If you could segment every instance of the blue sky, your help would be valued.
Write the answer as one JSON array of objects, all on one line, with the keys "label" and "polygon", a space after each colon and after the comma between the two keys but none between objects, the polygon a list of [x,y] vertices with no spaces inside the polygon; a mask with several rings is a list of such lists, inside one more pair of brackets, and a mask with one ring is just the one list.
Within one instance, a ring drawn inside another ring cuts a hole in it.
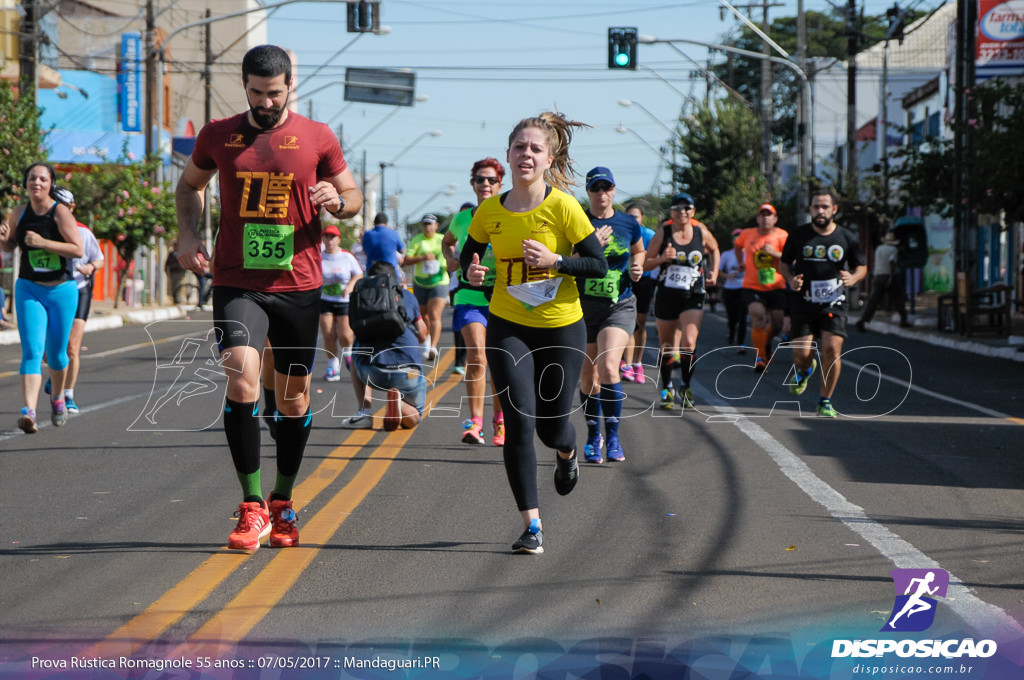
[{"label": "blue sky", "polygon": [[[556,107],[570,117],[594,126],[577,134],[570,149],[581,175],[596,164],[611,167],[618,184],[617,201],[664,186],[670,177],[656,150],[664,144],[687,96],[703,99],[705,87],[697,67],[666,45],[639,45],[638,71],[607,70],[606,34],[608,26],[636,26],[643,35],[717,42],[740,24],[729,14],[722,21],[717,0],[677,2],[594,0],[516,0],[512,2],[382,0],[382,24],[392,27],[389,35],[363,35],[337,57],[331,58],[355,36],[346,32],[344,5],[301,3],[276,9],[269,21],[269,40],[298,53],[300,112],[319,120],[342,126],[347,145],[362,139],[394,107],[343,102],[343,84],[345,67],[408,68],[416,72],[416,92],[430,99],[397,112],[348,154],[349,162],[359,168],[365,150],[371,174],[428,131],[441,130],[440,137],[424,136],[386,171],[386,192],[400,191],[398,212],[401,219],[454,208],[474,197],[468,183],[471,163],[490,154],[504,163],[508,133],[519,119]],[[696,63],[706,64],[706,50],[695,46],[678,45]],[[795,15],[795,2],[787,0],[785,7],[772,7],[773,16]],[[880,0],[868,0],[867,13],[882,12],[887,5]],[[825,11],[825,0],[807,0],[804,9]],[[458,185],[452,197],[443,193],[451,183]],[[618,104],[623,98],[639,104],[627,107]],[[325,89],[306,98],[303,94],[326,85]],[[621,124],[632,132],[616,132]],[[582,184],[575,193],[583,198]]]}]

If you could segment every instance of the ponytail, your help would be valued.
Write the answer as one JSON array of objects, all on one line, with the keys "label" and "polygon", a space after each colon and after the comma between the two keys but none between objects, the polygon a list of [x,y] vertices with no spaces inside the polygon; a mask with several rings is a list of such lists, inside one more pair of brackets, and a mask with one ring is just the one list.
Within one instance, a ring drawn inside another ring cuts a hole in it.
[{"label": "ponytail", "polygon": [[543,112],[537,116],[523,119],[514,128],[509,137],[509,148],[518,133],[525,128],[535,127],[544,131],[553,160],[551,166],[545,173],[545,182],[554,187],[567,192],[575,183],[576,174],[573,161],[568,154],[574,128],[591,127],[583,122],[568,120],[564,114],[553,112]]}]

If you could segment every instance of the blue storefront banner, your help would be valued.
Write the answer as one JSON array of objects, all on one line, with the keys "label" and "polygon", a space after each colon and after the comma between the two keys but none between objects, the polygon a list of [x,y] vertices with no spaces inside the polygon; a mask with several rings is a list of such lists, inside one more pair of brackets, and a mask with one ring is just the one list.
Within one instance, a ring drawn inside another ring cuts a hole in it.
[{"label": "blue storefront banner", "polygon": [[141,35],[137,33],[123,33],[121,43],[121,67],[118,77],[120,93],[120,115],[122,123],[122,129],[126,132],[142,132],[142,102]]}]

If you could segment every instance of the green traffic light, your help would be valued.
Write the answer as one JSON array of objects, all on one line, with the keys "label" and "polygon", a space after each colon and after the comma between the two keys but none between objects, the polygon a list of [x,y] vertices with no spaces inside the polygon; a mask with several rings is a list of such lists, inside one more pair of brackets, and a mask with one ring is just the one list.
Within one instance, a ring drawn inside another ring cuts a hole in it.
[{"label": "green traffic light", "polygon": [[623,67],[627,66],[629,63],[629,54],[621,52],[615,55],[615,61],[618,66]]}]

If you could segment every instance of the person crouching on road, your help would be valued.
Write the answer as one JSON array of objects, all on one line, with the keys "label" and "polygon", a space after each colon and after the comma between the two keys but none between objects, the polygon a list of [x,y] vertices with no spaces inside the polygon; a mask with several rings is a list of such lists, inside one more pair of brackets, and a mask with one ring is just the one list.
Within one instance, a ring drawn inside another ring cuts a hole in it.
[{"label": "person crouching on road", "polygon": [[[372,429],[372,389],[386,391],[386,406],[383,426],[386,431],[393,431],[399,427],[412,428],[419,424],[425,406],[426,394],[426,381],[422,370],[420,344],[427,336],[427,330],[414,294],[401,287],[406,317],[412,321],[402,333],[393,339],[378,343],[365,343],[358,340],[353,347],[351,376],[358,407],[356,415],[343,419],[342,427],[348,429]],[[378,260],[367,269],[367,277],[383,276],[396,277],[394,266],[384,260]]]}]

